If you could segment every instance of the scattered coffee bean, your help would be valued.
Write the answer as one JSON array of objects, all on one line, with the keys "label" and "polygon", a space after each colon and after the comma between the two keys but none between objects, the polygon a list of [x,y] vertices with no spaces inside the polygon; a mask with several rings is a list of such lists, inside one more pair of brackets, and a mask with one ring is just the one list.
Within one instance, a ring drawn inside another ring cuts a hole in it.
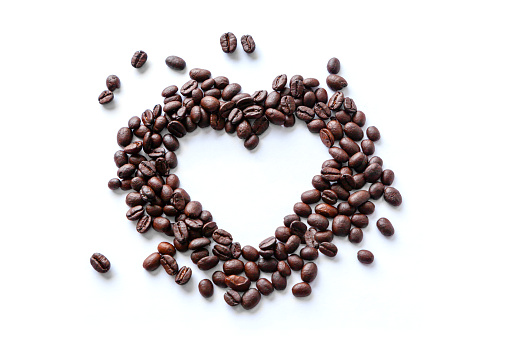
[{"label": "scattered coffee bean", "polygon": [[262,295],[268,296],[269,295],[274,291],[274,287],[270,281],[265,278],[260,278],[256,283],[256,287]]},{"label": "scattered coffee bean", "polygon": [[114,99],[114,97],[113,93],[109,90],[103,90],[105,91],[101,92],[98,98],[99,103],[102,104],[106,104],[110,102]]},{"label": "scattered coffee bean", "polygon": [[317,275],[318,269],[316,264],[312,262],[308,263],[307,263],[302,267],[301,274],[301,279],[305,282],[309,283],[313,281],[316,277]]},{"label": "scattered coffee bean", "polygon": [[364,264],[371,264],[374,260],[374,256],[371,251],[365,250],[362,250],[358,251],[357,257],[360,262]]},{"label": "scattered coffee bean", "polygon": [[376,222],[377,227],[381,233],[385,236],[392,236],[394,233],[394,228],[391,222],[386,218],[381,218]]},{"label": "scattered coffee bean", "polygon": [[146,63],[147,59],[147,53],[144,53],[146,52],[140,50],[135,52],[131,60],[131,65],[135,68],[140,68]]},{"label": "scattered coffee bean", "polygon": [[237,39],[236,37],[233,33],[229,32],[221,35],[220,40],[221,47],[224,53],[232,53],[236,50],[237,44]]},{"label": "scattered coffee bean", "polygon": [[97,272],[101,273],[105,273],[109,271],[111,265],[109,260],[103,255],[100,253],[95,253],[90,257],[90,262],[92,266]]},{"label": "scattered coffee bean", "polygon": [[331,74],[336,74],[339,72],[340,68],[340,61],[336,58],[334,57],[330,59],[327,64],[327,71]]},{"label": "scattered coffee bean", "polygon": [[243,48],[246,53],[250,53],[249,54],[254,52],[256,47],[255,43],[251,35],[243,35],[241,38],[241,43]]},{"label": "scattered coffee bean", "polygon": [[175,282],[179,285],[183,285],[188,283],[191,278],[192,274],[192,269],[188,267],[184,266],[178,271],[178,272],[176,276],[175,277]]},{"label": "scattered coffee bean", "polygon": [[119,88],[120,88],[120,79],[115,75],[111,75],[107,77],[106,81],[106,85],[109,91],[113,91],[112,92]]},{"label": "scattered coffee bean", "polygon": [[160,261],[161,257],[160,253],[156,252],[154,253],[153,253],[146,258],[143,263],[143,268],[149,271],[153,271],[159,267],[160,265]]},{"label": "scattered coffee bean", "polygon": [[230,306],[236,306],[240,304],[241,302],[241,295],[237,292],[233,290],[228,290],[224,295],[224,299],[226,303]]},{"label": "scattered coffee bean", "polygon": [[214,291],[214,288],[212,282],[208,279],[204,279],[200,281],[198,287],[200,294],[205,298],[209,298],[213,295]]},{"label": "scattered coffee bean", "polygon": [[402,201],[402,197],[400,193],[396,188],[392,187],[385,187],[383,197],[384,195],[384,200],[388,202],[391,205],[396,207],[401,205]]}]

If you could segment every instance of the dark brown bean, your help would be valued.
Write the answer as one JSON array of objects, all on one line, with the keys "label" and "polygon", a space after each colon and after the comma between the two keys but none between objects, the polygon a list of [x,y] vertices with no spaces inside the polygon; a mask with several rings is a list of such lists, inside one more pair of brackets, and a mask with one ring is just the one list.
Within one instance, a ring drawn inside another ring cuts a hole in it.
[{"label": "dark brown bean", "polygon": [[268,296],[269,295],[274,291],[274,287],[270,281],[265,278],[261,278],[263,279],[259,279],[256,283],[256,287],[262,295]]},{"label": "dark brown bean", "polygon": [[220,40],[221,47],[224,53],[232,53],[236,50],[237,44],[237,40],[236,36],[232,33],[228,32],[221,35]]},{"label": "dark brown bean", "polygon": [[394,235],[394,228],[391,222],[386,218],[381,218],[376,222],[377,227],[381,233],[385,236],[390,236]]},{"label": "dark brown bean", "polygon": [[243,258],[249,261],[257,261],[259,257],[259,253],[257,249],[251,246],[247,245],[242,248],[242,254]]},{"label": "dark brown bean", "polygon": [[221,271],[217,271],[213,273],[212,278],[213,283],[217,286],[223,288],[227,288],[226,281],[225,283],[226,275]]},{"label": "dark brown bean", "polygon": [[236,275],[230,275],[228,276],[227,276],[225,281],[227,286],[232,289],[238,292],[244,292],[248,290],[250,286],[251,283],[249,279],[245,277]]},{"label": "dark brown bean", "polygon": [[384,200],[386,201],[391,205],[396,207],[401,205],[402,201],[402,197],[400,193],[396,188],[392,187],[385,187],[384,192]]},{"label": "dark brown bean", "polygon": [[313,281],[316,277],[318,272],[318,269],[316,264],[312,262],[308,263],[306,263],[302,268],[301,274],[301,278],[303,281],[308,283]]},{"label": "dark brown bean", "polygon": [[236,306],[240,304],[241,302],[241,295],[237,292],[233,290],[228,290],[224,295],[224,299],[226,303],[230,306]]},{"label": "dark brown bean", "polygon": [[92,266],[96,271],[100,273],[104,273],[108,272],[111,266],[110,262],[103,254],[99,253],[95,253],[90,257],[90,262]]},{"label": "dark brown bean", "polygon": [[146,258],[143,263],[143,268],[149,271],[153,271],[159,267],[160,265],[160,261],[161,257],[160,253],[156,252],[154,253],[153,253]]},{"label": "dark brown bean", "polygon": [[184,266],[179,270],[179,271],[175,277],[175,282],[179,285],[183,285],[188,283],[191,278],[192,274],[192,269],[188,267]]},{"label": "dark brown bean", "polygon": [[362,241],[363,237],[363,233],[362,229],[354,227],[350,230],[350,232],[348,236],[349,241],[353,243],[359,243]]},{"label": "dark brown bean", "polygon": [[303,259],[299,256],[295,254],[293,254],[289,256],[287,260],[289,265],[292,270],[296,271],[300,271],[304,265],[304,263]]},{"label": "dark brown bean", "polygon": [[249,261],[244,264],[244,269],[246,277],[252,281],[256,281],[259,279],[260,275],[260,271],[257,264],[255,262]]},{"label": "dark brown bean", "polygon": [[209,270],[216,266],[219,262],[219,258],[217,256],[213,255],[214,256],[208,256],[204,257],[197,262],[197,265],[200,270],[205,270],[203,271]]},{"label": "dark brown bean", "polygon": [[257,289],[251,288],[245,293],[244,294],[241,299],[241,304],[244,309],[248,310],[253,308],[257,306],[261,299],[261,295],[259,291]]},{"label": "dark brown bean", "polygon": [[368,138],[373,141],[378,141],[380,138],[380,133],[376,126],[371,126],[367,128],[366,133]]},{"label": "dark brown bean", "polygon": [[165,269],[166,273],[172,276],[177,274],[179,269],[177,261],[172,257],[174,256],[163,254],[165,255],[160,256],[160,265]]},{"label": "dark brown bean", "polygon": [[371,251],[365,250],[361,250],[357,252],[357,257],[360,262],[364,264],[371,264],[374,260],[374,256]]},{"label": "dark brown bean", "polygon": [[330,59],[327,64],[327,71],[331,74],[336,74],[339,72],[340,68],[340,61],[336,58],[334,57]]},{"label": "dark brown bean", "polygon": [[213,295],[214,289],[212,282],[208,279],[204,279],[199,282],[198,289],[201,295],[205,298],[209,298]]}]

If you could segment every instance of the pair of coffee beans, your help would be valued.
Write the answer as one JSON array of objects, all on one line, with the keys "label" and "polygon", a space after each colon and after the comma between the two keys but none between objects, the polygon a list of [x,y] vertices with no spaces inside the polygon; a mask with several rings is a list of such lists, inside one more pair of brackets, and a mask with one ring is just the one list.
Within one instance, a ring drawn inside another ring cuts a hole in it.
[{"label": "pair of coffee beans", "polygon": [[120,88],[120,79],[115,75],[111,75],[107,77],[106,82],[107,89],[100,93],[98,100],[100,104],[106,104],[110,102],[114,99],[114,95],[113,93],[116,89]]},{"label": "pair of coffee beans", "polygon": [[[220,40],[220,44],[222,49],[224,53],[232,53],[236,51],[237,45],[237,38],[232,32],[228,32],[221,35]],[[251,35],[243,35],[241,38],[241,44],[244,51],[249,54],[253,53],[256,49],[256,45]]]}]

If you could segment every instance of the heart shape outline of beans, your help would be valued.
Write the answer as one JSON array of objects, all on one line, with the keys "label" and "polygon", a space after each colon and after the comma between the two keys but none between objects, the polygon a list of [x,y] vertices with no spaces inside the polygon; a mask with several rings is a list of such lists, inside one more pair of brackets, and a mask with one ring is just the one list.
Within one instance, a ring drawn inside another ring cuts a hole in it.
[{"label": "heart shape outline of beans", "polygon": [[[341,90],[348,83],[341,77],[332,73],[327,79],[328,86],[336,91],[330,98],[317,79],[295,75],[288,81],[286,74],[278,75],[272,83],[272,93],[262,89],[251,95],[241,92],[240,84],[232,83],[224,76],[212,78],[209,70],[194,68],[189,73],[191,79],[179,88],[173,84],[162,91],[164,102],[130,119],[127,127],[122,127],[117,134],[117,142],[123,149],[116,152],[114,158],[119,179],[110,179],[110,189],[134,190],[126,195],[127,218],[137,223],[136,230],[142,234],[152,228],[173,238],[173,244],[165,241],[158,246],[158,251],[148,256],[143,265],[146,270],[155,270],[160,264],[170,276],[175,276],[176,284],[187,284],[192,274],[192,268],[179,266],[174,257],[177,252],[193,251],[191,258],[200,270],[209,271],[223,261],[223,270],[214,272],[212,279],[216,286],[229,289],[225,294],[225,301],[231,306],[242,305],[246,310],[255,307],[263,296],[286,288],[286,278],[294,271],[301,271],[302,282],[293,286],[292,291],[296,297],[305,297],[311,293],[311,283],[317,275],[317,266],[313,261],[321,254],[331,257],[337,255],[337,248],[332,242],[333,236],[347,236],[351,242],[360,243],[363,237],[362,229],[369,224],[368,216],[376,208],[372,201],[383,197],[392,206],[399,206],[402,201],[399,191],[391,186],[395,176],[391,170],[383,170],[383,160],[375,156],[375,142],[381,137],[377,128],[370,127],[364,132],[365,116],[352,99],[344,96]],[[311,181],[313,188],[303,193],[293,208],[293,213],[283,218],[284,226],[277,227],[274,234],[261,242],[257,248],[247,245],[242,247],[229,232],[219,227],[208,212],[183,189],[177,176],[170,171],[177,166],[177,158],[174,152],[179,148],[179,139],[199,128],[211,128],[237,134],[249,151],[259,146],[259,136],[272,124],[292,127],[296,122],[296,118],[305,122],[310,132],[317,133],[332,157],[323,163],[321,171]],[[376,225],[384,235],[391,236],[394,232],[391,222],[382,217]],[[205,298],[211,295],[211,281],[202,280],[199,285],[200,292]],[[371,252],[362,249],[358,254],[359,261],[369,265],[374,258]],[[260,271],[272,274],[271,281],[260,277]],[[299,255],[293,253],[302,245]],[[371,184],[368,190],[363,189],[367,183]],[[309,205],[316,204],[314,213]]]}]

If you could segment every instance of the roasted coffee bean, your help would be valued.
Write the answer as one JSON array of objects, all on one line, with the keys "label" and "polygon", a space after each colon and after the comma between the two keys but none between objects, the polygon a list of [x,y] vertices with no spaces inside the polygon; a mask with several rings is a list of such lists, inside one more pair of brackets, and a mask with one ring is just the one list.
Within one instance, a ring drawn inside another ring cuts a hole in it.
[{"label": "roasted coffee bean", "polygon": [[202,211],[202,206],[200,202],[196,201],[190,201],[186,206],[184,210],[185,215],[189,217],[190,218],[198,218],[200,215]]},{"label": "roasted coffee bean", "polygon": [[106,80],[106,85],[108,89],[108,90],[113,91],[118,88],[120,88],[120,79],[115,75],[109,75]]},{"label": "roasted coffee bean", "polygon": [[349,156],[351,156],[355,154],[356,153],[360,152],[360,148],[357,143],[350,138],[348,137],[342,137],[344,138],[340,139],[339,143],[342,149],[346,151]]},{"label": "roasted coffee bean", "polygon": [[212,278],[213,283],[217,286],[222,288],[226,288],[227,286],[225,281],[226,277],[226,275],[221,271],[217,271],[213,273]]},{"label": "roasted coffee bean", "polygon": [[209,270],[216,266],[219,262],[219,258],[217,256],[213,255],[211,256],[207,256],[200,259],[197,263],[197,265],[200,270],[205,270],[203,271]]},{"label": "roasted coffee bean", "polygon": [[176,151],[179,147],[179,143],[178,139],[174,136],[170,134],[166,134],[163,138],[163,143],[167,150],[172,151]]},{"label": "roasted coffee bean", "polygon": [[383,166],[383,161],[380,157],[376,156],[374,156],[370,158],[368,162],[370,164],[374,163],[378,163],[381,166]]},{"label": "roasted coffee bean", "polygon": [[277,269],[278,262],[276,259],[272,258],[268,259],[262,258],[257,262],[259,268],[262,272],[271,273],[276,271]]},{"label": "roasted coffee bean", "polygon": [[156,196],[155,192],[153,190],[150,186],[146,185],[144,185],[140,190],[140,194],[142,199],[146,202],[150,202],[154,200]]},{"label": "roasted coffee bean", "polygon": [[340,61],[336,58],[334,57],[330,59],[327,64],[327,71],[331,74],[336,74],[339,72],[340,68]]},{"label": "roasted coffee bean", "polygon": [[171,85],[167,87],[162,91],[161,95],[166,98],[173,96],[177,93],[178,89],[178,87],[174,85]]},{"label": "roasted coffee bean", "polygon": [[122,179],[130,178],[135,172],[136,171],[136,167],[134,165],[130,164],[125,164],[117,170],[117,176]]},{"label": "roasted coffee bean", "polygon": [[277,239],[282,242],[286,242],[290,237],[291,235],[291,231],[289,227],[284,226],[280,226],[276,228],[275,235],[276,239]]},{"label": "roasted coffee bean", "polygon": [[259,257],[259,253],[257,249],[251,246],[247,245],[242,248],[242,254],[243,258],[249,261],[257,261]]},{"label": "roasted coffee bean", "polygon": [[128,163],[128,157],[126,153],[124,151],[120,150],[114,153],[114,160],[115,164],[117,167],[121,167],[126,164]]},{"label": "roasted coffee bean", "polygon": [[366,121],[366,117],[364,113],[362,111],[358,111],[354,113],[352,117],[352,122],[356,124],[361,127],[363,127],[364,126]]},{"label": "roasted coffee bean", "polygon": [[187,226],[183,221],[179,221],[173,224],[172,225],[172,229],[176,240],[180,242],[180,243],[184,243],[188,241],[189,235],[188,231]]},{"label": "roasted coffee bean", "polygon": [[116,190],[120,188],[121,186],[121,182],[120,180],[116,178],[113,178],[109,180],[108,184],[108,188],[112,190]]},{"label": "roasted coffee bean", "polygon": [[182,252],[186,252],[188,249],[188,242],[180,242],[176,239],[174,239],[174,247],[175,247],[177,251]]},{"label": "roasted coffee bean", "polygon": [[371,251],[365,250],[359,250],[357,254],[358,261],[364,264],[371,264],[374,260],[374,256]]},{"label": "roasted coffee bean", "polygon": [[174,193],[171,195],[169,203],[177,209],[177,210],[182,211],[184,210],[186,203],[185,199],[181,192],[174,190]]},{"label": "roasted coffee bean", "polygon": [[233,242],[230,247],[230,251],[233,258],[236,259],[240,258],[242,251],[241,246],[239,242]]},{"label": "roasted coffee bean", "polygon": [[319,119],[315,119],[306,124],[308,129],[311,133],[321,133],[319,132],[323,129],[326,129],[326,125],[324,121]]},{"label": "roasted coffee bean", "polygon": [[275,91],[282,91],[285,87],[287,82],[287,78],[286,74],[281,74],[275,78],[272,84],[272,89]]},{"label": "roasted coffee bean", "polygon": [[274,256],[277,260],[281,261],[282,260],[286,260],[288,256],[286,251],[284,243],[280,242],[278,242],[274,250]]},{"label": "roasted coffee bean", "polygon": [[201,88],[203,91],[207,91],[212,89],[215,85],[215,80],[213,79],[208,79],[202,82],[204,83],[201,84]]},{"label": "roasted coffee bean", "polygon": [[200,249],[192,252],[190,256],[193,263],[196,264],[203,258],[208,257],[209,255],[209,251],[206,249]]},{"label": "roasted coffee bean", "polygon": [[313,247],[307,246],[306,246],[300,250],[300,256],[302,259],[311,261],[317,259],[319,254],[317,249]]},{"label": "roasted coffee bean", "polygon": [[188,267],[184,266],[178,271],[178,272],[176,276],[175,277],[175,282],[179,285],[183,285],[187,283],[188,283],[191,278],[192,274],[192,269]]},{"label": "roasted coffee bean", "polygon": [[358,207],[358,210],[360,213],[368,215],[373,213],[375,209],[375,205],[370,201],[368,201]]},{"label": "roasted coffee bean", "polygon": [[376,126],[371,126],[367,128],[366,132],[368,139],[374,141],[378,141],[380,138],[380,133]]},{"label": "roasted coffee bean", "polygon": [[338,199],[346,201],[348,198],[350,194],[349,192],[342,187],[341,186],[340,184],[335,184],[331,186],[331,190],[335,193],[338,198]]},{"label": "roasted coffee bean", "polygon": [[298,108],[297,106],[296,114],[297,118],[298,118],[308,123],[314,119],[315,113],[311,108],[304,106],[299,106]]},{"label": "roasted coffee bean", "polygon": [[244,147],[249,150],[253,150],[259,143],[259,138],[257,135],[253,134],[244,141]]},{"label": "roasted coffee bean", "polygon": [[371,155],[374,154],[375,150],[375,146],[373,142],[373,141],[366,139],[364,140],[362,140],[361,145],[362,152],[367,155]]},{"label": "roasted coffee bean", "polygon": [[290,276],[291,274],[291,269],[289,265],[284,261],[280,261],[278,264],[277,268],[280,275],[284,277]]},{"label": "roasted coffee bean", "polygon": [[121,127],[123,128],[120,128],[117,134],[117,142],[119,146],[124,147],[130,144],[132,140],[133,136],[133,135],[130,129],[126,127]]},{"label": "roasted coffee bean", "polygon": [[143,206],[139,205],[132,207],[127,211],[126,216],[128,220],[134,221],[139,219],[143,216],[144,212],[144,210]]},{"label": "roasted coffee bean", "polygon": [[147,214],[155,218],[158,217],[159,217],[162,215],[163,211],[162,207],[160,205],[156,205],[154,200],[154,202],[146,206],[146,210]]},{"label": "roasted coffee bean", "polygon": [[325,216],[321,214],[313,213],[308,216],[307,221],[307,222],[310,226],[314,227],[318,230],[325,230],[328,228],[329,222],[326,216]]},{"label": "roasted coffee bean", "polygon": [[358,213],[357,213],[352,216],[351,217],[351,224],[357,227],[362,228],[366,227],[369,223],[369,219],[366,215]]},{"label": "roasted coffee bean", "polygon": [[157,249],[159,253],[163,255],[166,254],[166,255],[175,256],[176,252],[175,248],[174,247],[171,243],[167,242],[162,242],[158,245]]},{"label": "roasted coffee bean", "polygon": [[276,245],[276,238],[273,236],[271,236],[260,242],[259,247],[261,250],[265,250],[274,249]]},{"label": "roasted coffee bean", "polygon": [[[183,84],[180,90],[181,94],[185,96],[187,96],[191,95],[192,91],[198,87],[198,82],[194,79],[192,79]],[[165,111],[166,113],[166,110]]]},{"label": "roasted coffee bean", "polygon": [[400,193],[396,188],[392,187],[385,187],[384,192],[384,200],[386,201],[391,205],[396,207],[401,205],[402,201],[402,197]]},{"label": "roasted coffee bean", "polygon": [[303,82],[304,86],[309,87],[316,87],[320,85],[319,80],[315,78],[307,78],[303,80]]},{"label": "roasted coffee bean", "polygon": [[383,183],[378,182],[373,184],[372,184],[369,189],[370,196],[371,198],[376,200],[380,198],[383,195],[385,187]]},{"label": "roasted coffee bean", "polygon": [[327,105],[321,102],[317,102],[319,103],[315,104],[314,109],[315,114],[321,119],[325,119],[323,120],[330,118],[331,114],[331,111]]},{"label": "roasted coffee bean", "polygon": [[211,237],[214,232],[218,229],[217,225],[214,221],[210,221],[206,223],[205,223],[202,229],[202,231],[203,235],[207,237]]},{"label": "roasted coffee bean", "polygon": [[267,97],[268,93],[266,90],[261,90],[254,92],[252,96],[254,102],[258,104],[263,104],[265,101]]},{"label": "roasted coffee bean", "polygon": [[320,138],[322,142],[327,148],[331,148],[333,146],[335,139],[334,135],[333,134],[330,130],[326,128],[322,128],[319,133],[320,133]]},{"label": "roasted coffee bean", "polygon": [[270,281],[265,278],[261,278],[263,279],[259,279],[256,283],[256,287],[262,295],[268,296],[269,295],[274,291],[274,287]]},{"label": "roasted coffee bean", "polygon": [[264,133],[268,128],[269,126],[269,122],[267,118],[264,116],[262,116],[253,121],[252,131],[256,134],[254,135],[260,135]]},{"label": "roasted coffee bean", "polygon": [[147,126],[143,125],[141,125],[141,126],[133,131],[134,135],[138,137],[139,138],[143,138],[146,133],[150,132],[150,130]]},{"label": "roasted coffee bean", "polygon": [[326,242],[332,242],[334,235],[334,234],[332,231],[328,230],[324,231],[320,231],[315,234],[315,240],[319,242],[319,243]]},{"label": "roasted coffee bean", "polygon": [[249,310],[257,306],[261,299],[261,295],[259,291],[257,289],[251,288],[245,293],[244,294],[241,299],[241,304],[244,309]]},{"label": "roasted coffee bean", "polygon": [[233,290],[228,290],[224,295],[224,299],[226,303],[230,306],[236,306],[240,304],[241,302],[241,295],[237,292]]},{"label": "roasted coffee bean", "polygon": [[231,275],[227,276],[225,281],[227,286],[233,290],[237,291],[238,292],[244,292],[248,290],[250,286],[251,282],[248,278],[242,276],[234,275]]},{"label": "roasted coffee bean", "polygon": [[174,136],[178,138],[180,138],[186,135],[188,133],[187,132],[184,125],[181,122],[177,121],[172,121],[168,124],[167,128],[170,133]]},{"label": "roasted coffee bean", "polygon": [[205,298],[209,298],[212,296],[214,292],[214,288],[212,282],[208,279],[204,279],[199,282],[198,289],[201,295]]},{"label": "roasted coffee bean", "polygon": [[270,249],[272,250],[259,250],[259,253],[262,258],[269,259],[273,257],[274,255],[274,250]]},{"label": "roasted coffee bean", "polygon": [[331,181],[336,181],[340,179],[341,175],[339,170],[335,168],[330,167],[326,167],[321,169],[321,174],[326,180]]},{"label": "roasted coffee bean", "polygon": [[300,271],[304,265],[304,263],[303,259],[299,256],[295,254],[293,254],[289,256],[287,260],[288,262],[288,264],[293,271]]},{"label": "roasted coffee bean", "polygon": [[273,91],[267,95],[267,97],[265,101],[265,108],[277,108],[280,103],[281,98],[281,94],[276,91]]},{"label": "roasted coffee bean", "polygon": [[330,189],[331,186],[329,181],[325,179],[320,175],[317,175],[313,177],[312,182],[313,187],[321,191],[325,190],[326,189]]},{"label": "roasted coffee bean", "polygon": [[237,39],[236,37],[233,33],[229,32],[221,35],[220,40],[221,47],[224,53],[232,53],[236,50],[237,44]]},{"label": "roasted coffee bean", "polygon": [[232,260],[228,260],[223,263],[223,270],[227,276],[240,274],[245,271],[244,270],[244,264],[241,260],[235,259],[230,259]]},{"label": "roasted coffee bean", "polygon": [[383,171],[381,177],[381,181],[383,184],[388,186],[392,184],[394,180],[394,173],[392,170],[388,169],[387,169]]},{"label": "roasted coffee bean", "polygon": [[321,197],[320,191],[316,189],[312,189],[314,190],[309,190],[302,193],[301,195],[301,199],[303,203],[307,204],[311,204],[319,202]]},{"label": "roasted coffee bean", "polygon": [[100,273],[104,273],[108,272],[111,266],[110,262],[103,254],[99,253],[95,253],[90,257],[90,262],[92,266],[96,271]]},{"label": "roasted coffee bean", "polygon": [[349,241],[353,243],[359,243],[362,241],[363,237],[363,232],[360,228],[354,227],[350,230],[350,232],[348,236]]},{"label": "roasted coffee bean", "polygon": [[256,47],[255,43],[251,35],[243,35],[241,38],[241,43],[243,48],[246,53],[250,53],[249,54],[254,52]]},{"label": "roasted coffee bean", "polygon": [[131,60],[131,65],[135,68],[139,68],[143,66],[147,60],[147,53],[144,53],[146,52],[140,50],[135,52]]},{"label": "roasted coffee bean", "polygon": [[311,286],[306,282],[296,283],[292,288],[292,294],[296,297],[306,297],[310,295],[312,291]]},{"label": "roasted coffee bean", "polygon": [[153,271],[159,267],[160,266],[160,262],[161,256],[158,252],[154,252],[156,253],[153,253],[146,258],[143,263],[143,268],[149,271]]},{"label": "roasted coffee bean", "polygon": [[370,165],[365,169],[364,173],[364,177],[367,182],[374,183],[378,181],[382,176],[382,168],[379,164],[375,163]]},{"label": "roasted coffee bean", "polygon": [[300,217],[298,215],[294,214],[290,214],[290,215],[285,216],[283,222],[286,227],[290,227],[290,226],[293,221],[300,221]]},{"label": "roasted coffee bean", "polygon": [[301,279],[305,282],[309,283],[313,281],[316,277],[318,272],[317,266],[316,264],[311,262],[312,263],[306,263],[302,268],[301,275]]},{"label": "roasted coffee bean", "polygon": [[177,56],[168,56],[165,61],[167,66],[175,70],[181,70],[185,69],[186,66],[186,62],[181,58]]},{"label": "roasted coffee bean", "polygon": [[219,130],[217,131],[224,129],[225,125],[225,119],[221,117],[217,114],[210,114],[210,126],[215,130]]},{"label": "roasted coffee bean", "polygon": [[103,90],[105,91],[101,92],[98,98],[99,103],[102,104],[106,104],[110,102],[114,99],[114,94],[109,90]]},{"label": "roasted coffee bean", "polygon": [[301,239],[299,236],[295,235],[291,235],[285,244],[285,249],[286,253],[291,253],[295,252],[301,243]]},{"label": "roasted coffee bean", "polygon": [[233,84],[228,84],[224,89],[222,93],[222,99],[226,101],[229,101],[241,91],[241,86],[237,83],[231,83]]},{"label": "roasted coffee bean", "polygon": [[328,100],[328,96],[327,91],[323,88],[317,88],[314,93],[316,98],[317,102],[321,102],[327,104]]},{"label": "roasted coffee bean", "polygon": [[303,222],[299,221],[296,220],[291,223],[290,228],[292,234],[298,236],[298,237],[303,239],[305,233],[307,229],[307,227]]},{"label": "roasted coffee bean", "polygon": [[338,214],[343,215],[350,216],[354,214],[356,209],[356,208],[351,206],[348,202],[343,202],[338,205]]},{"label": "roasted coffee bean", "polygon": [[199,237],[201,238],[192,239],[194,240],[190,241],[188,248],[191,250],[194,250],[201,249],[209,245],[210,245],[211,241],[208,238],[204,237]]},{"label": "roasted coffee bean", "polygon": [[344,101],[344,94],[341,92],[335,92],[331,97],[328,102],[328,107],[332,110],[339,110],[342,105]]},{"label": "roasted coffee bean", "polygon": [[190,70],[189,74],[190,78],[197,81],[198,82],[202,82],[210,78],[211,74],[212,73],[208,70],[199,68],[194,68]]},{"label": "roasted coffee bean", "polygon": [[386,218],[381,218],[376,222],[377,227],[381,233],[385,236],[390,236],[394,235],[394,228],[391,222]]},{"label": "roasted coffee bean", "polygon": [[341,169],[341,164],[340,164],[336,161],[333,159],[329,159],[325,161],[322,164],[321,168],[330,167],[334,168]]},{"label": "roasted coffee bean", "polygon": [[212,250],[212,253],[219,258],[219,260],[225,261],[231,259],[232,257],[232,255],[229,247],[219,244],[215,244]]},{"label": "roasted coffee bean", "polygon": [[321,242],[319,246],[319,251],[323,254],[329,257],[335,257],[338,251],[337,247],[333,243],[327,242]]},{"label": "roasted coffee bean", "polygon": [[216,229],[212,235],[213,240],[219,244],[226,246],[230,245],[232,243],[232,239],[233,239],[230,233],[222,229]]},{"label": "roasted coffee bean", "polygon": [[160,256],[160,260],[159,260],[162,267],[163,267],[167,274],[172,275],[170,276],[176,275],[179,271],[178,263],[177,262],[173,257],[173,256],[166,254],[162,254],[164,255]]},{"label": "roasted coffee bean", "polygon": [[348,85],[347,81],[342,77],[335,74],[331,74],[326,78],[326,82],[329,87],[330,88],[335,91],[339,91],[340,90]]},{"label": "roasted coffee bean", "polygon": [[269,121],[270,122],[276,125],[283,125],[285,121],[285,115],[281,112],[277,110],[272,108],[269,108],[265,110],[265,115]]},{"label": "roasted coffee bean", "polygon": [[305,91],[302,100],[302,104],[307,107],[312,108],[316,104],[317,100],[316,96],[313,91]]},{"label": "roasted coffee bean", "polygon": [[294,206],[294,208],[293,209],[296,214],[302,217],[306,217],[310,215],[312,211],[310,206],[309,205],[302,202],[297,202]]},{"label": "roasted coffee bean", "polygon": [[160,232],[164,232],[170,228],[171,227],[171,223],[167,218],[163,217],[157,217],[153,219],[152,227],[157,231]]},{"label": "roasted coffee bean", "polygon": [[132,207],[145,204],[145,203],[142,198],[140,193],[134,192],[132,192],[126,195],[125,201],[127,206]]},{"label": "roasted coffee bean", "polygon": [[353,155],[350,158],[348,162],[348,166],[353,169],[360,171],[367,166],[368,162],[367,156],[363,153],[362,152],[358,152]]},{"label": "roasted coffee bean", "polygon": [[285,96],[281,98],[280,106],[281,104],[281,111],[286,115],[290,115],[294,113],[296,109],[295,101],[293,97],[291,96]]},{"label": "roasted coffee bean", "polygon": [[349,159],[349,155],[344,149],[337,147],[333,147],[329,148],[329,153],[333,158],[335,160],[339,163],[343,163],[348,161]]},{"label": "roasted coffee bean", "polygon": [[238,125],[236,129],[238,138],[242,139],[246,139],[253,133],[252,130],[250,123],[246,120],[244,120]]},{"label": "roasted coffee bean", "polygon": [[346,113],[353,114],[357,112],[357,108],[355,103],[354,100],[346,96],[343,106]]},{"label": "roasted coffee bean", "polygon": [[338,199],[338,198],[335,192],[331,190],[324,190],[322,193],[321,197],[324,202],[330,205],[333,205],[337,203]]},{"label": "roasted coffee bean", "polygon": [[304,235],[306,246],[317,248],[318,248],[319,244],[318,243],[315,239],[315,235],[317,232],[318,231],[314,228],[309,228]]},{"label": "roasted coffee bean", "polygon": [[348,199],[348,203],[353,207],[357,207],[369,200],[370,196],[369,192],[365,190],[361,190],[354,193],[350,195]]},{"label": "roasted coffee bean", "polygon": [[286,289],[287,285],[287,281],[286,277],[281,275],[278,271],[277,271],[273,273],[271,277],[272,285],[273,285],[275,290],[282,290]]},{"label": "roasted coffee bean", "polygon": [[252,281],[256,281],[259,279],[260,275],[260,271],[257,264],[255,262],[249,261],[245,263],[244,268],[245,273],[246,277]]},{"label": "roasted coffee bean", "polygon": [[244,114],[243,113],[240,109],[234,107],[228,116],[227,121],[231,122],[233,125],[237,125],[242,122],[244,118]]},{"label": "roasted coffee bean", "polygon": [[355,141],[359,141],[363,139],[364,134],[361,128],[356,123],[352,122],[349,122],[345,124],[344,129],[344,133],[350,138]]},{"label": "roasted coffee bean", "polygon": [[299,98],[303,95],[304,89],[304,85],[303,80],[301,76],[293,76],[290,82],[290,92],[291,96],[295,98]]}]

